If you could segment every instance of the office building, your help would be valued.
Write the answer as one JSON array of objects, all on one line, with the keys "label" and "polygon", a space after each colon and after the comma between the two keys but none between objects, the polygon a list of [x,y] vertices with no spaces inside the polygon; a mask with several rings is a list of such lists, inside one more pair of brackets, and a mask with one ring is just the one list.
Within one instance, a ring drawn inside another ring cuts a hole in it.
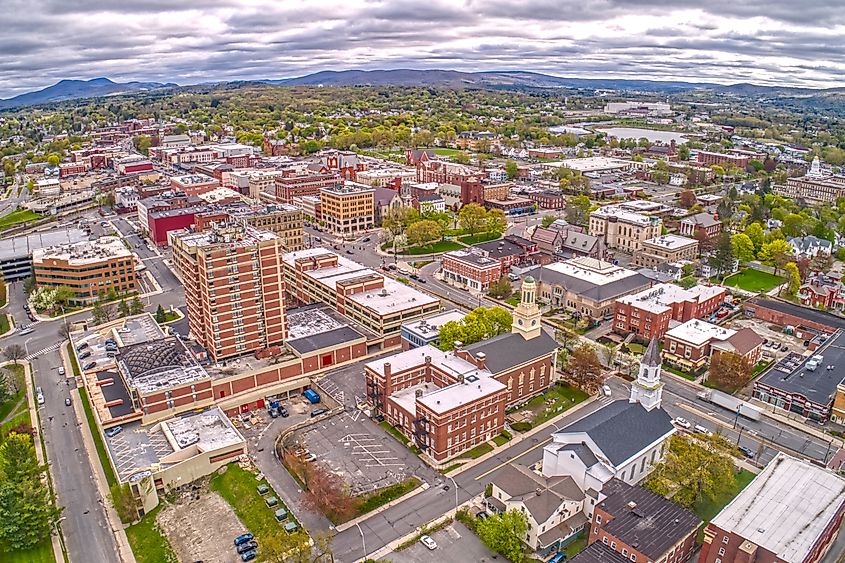
[{"label": "office building", "polygon": [[699,244],[696,239],[670,234],[666,234],[642,242],[641,251],[634,254],[634,264],[641,267],[653,268],[662,264],[686,261],[692,261],[697,258]]},{"label": "office building", "polygon": [[629,211],[619,206],[604,206],[590,213],[588,234],[602,238],[607,248],[622,250],[632,254],[641,251],[645,241],[658,237],[661,233],[663,224],[660,217]]},{"label": "office building", "polygon": [[73,229],[44,231],[4,239],[0,245],[0,276],[8,283],[24,279],[32,275],[32,255],[35,250],[47,247],[63,245],[73,245],[87,240],[87,234],[79,229]]},{"label": "office building", "polygon": [[662,339],[672,321],[683,323],[693,319],[703,319],[714,313],[725,301],[727,290],[720,286],[706,286],[698,285],[686,290],[674,284],[658,284],[645,290],[618,298],[615,302],[613,328],[614,332],[622,334],[634,333],[641,338],[649,340],[653,338]]},{"label": "office building", "polygon": [[347,181],[340,185],[324,188],[320,191],[321,211],[322,219],[325,223],[328,231],[341,236],[354,235],[373,228],[375,220],[374,188]]}]

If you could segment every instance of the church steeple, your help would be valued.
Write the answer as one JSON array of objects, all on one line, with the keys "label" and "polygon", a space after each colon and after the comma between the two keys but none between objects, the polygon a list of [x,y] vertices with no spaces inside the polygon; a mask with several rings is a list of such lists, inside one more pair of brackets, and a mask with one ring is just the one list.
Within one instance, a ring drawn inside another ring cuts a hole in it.
[{"label": "church steeple", "polygon": [[646,410],[650,411],[661,406],[663,384],[660,377],[662,361],[657,338],[652,338],[640,364],[640,368],[637,379],[632,383],[630,402],[639,402]]},{"label": "church steeple", "polygon": [[520,334],[527,340],[541,335],[541,316],[539,308],[536,303],[536,296],[537,286],[535,281],[532,276],[528,276],[522,281],[521,292],[521,301],[514,311],[513,315],[512,332],[516,334]]}]

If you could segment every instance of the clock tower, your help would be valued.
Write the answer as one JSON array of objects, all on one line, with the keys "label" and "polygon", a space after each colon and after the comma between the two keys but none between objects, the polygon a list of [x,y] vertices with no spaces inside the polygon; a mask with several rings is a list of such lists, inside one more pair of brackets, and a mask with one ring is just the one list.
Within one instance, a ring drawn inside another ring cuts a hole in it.
[{"label": "clock tower", "polygon": [[512,314],[513,318],[512,333],[521,335],[526,341],[541,335],[541,314],[539,308],[536,303],[536,296],[537,286],[535,281],[532,276],[528,276],[522,281],[521,292],[521,301]]}]

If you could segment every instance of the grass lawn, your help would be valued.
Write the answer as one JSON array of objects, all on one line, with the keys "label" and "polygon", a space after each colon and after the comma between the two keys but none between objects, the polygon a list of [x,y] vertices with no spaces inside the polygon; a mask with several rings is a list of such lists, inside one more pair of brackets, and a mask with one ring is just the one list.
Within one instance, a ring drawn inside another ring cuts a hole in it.
[{"label": "grass lawn", "polygon": [[31,419],[26,402],[24,402],[16,415],[0,426],[0,436],[6,436],[12,429],[22,425],[26,425],[31,427]]},{"label": "grass lawn", "polygon": [[743,469],[734,475],[734,488],[723,495],[715,499],[711,502],[701,502],[696,504],[693,508],[693,512],[703,520],[705,525],[716,515],[753,480],[755,474],[747,470]]},{"label": "grass lawn", "polygon": [[442,470],[441,471],[442,474],[447,474],[452,471],[453,471],[465,464],[462,462],[458,463],[456,463],[449,466]]},{"label": "grass lawn", "polygon": [[691,381],[693,381],[696,379],[697,375],[687,372],[666,364],[662,364],[662,369]]},{"label": "grass lawn", "polygon": [[[10,380],[13,376],[17,383],[18,392],[10,397],[7,401],[0,403],[0,422],[13,412],[13,408],[17,412],[22,411],[26,411],[28,408],[26,401],[20,402],[25,398],[26,388],[26,384],[24,376],[24,369],[23,365],[16,365],[12,364],[0,369],[4,369],[11,373]],[[17,409],[14,408],[20,404],[21,406]]]},{"label": "grass lawn", "polygon": [[422,247],[418,246],[412,246],[398,252],[399,254],[412,255],[421,255],[446,252],[464,248],[464,246],[456,242],[442,240],[430,245]]},{"label": "grass lawn", "polygon": [[748,268],[725,279],[724,285],[738,288],[755,293],[766,292],[776,287],[784,282],[785,278],[751,268]]},{"label": "grass lawn", "polygon": [[399,498],[418,487],[422,483],[415,477],[411,477],[401,482],[382,488],[366,495],[360,496],[361,502],[358,508],[358,515],[365,514],[374,510]]},{"label": "grass lawn", "polygon": [[[99,459],[106,477],[109,488],[118,482],[117,481],[114,471],[110,462],[107,450],[103,440],[103,436],[99,430],[90,405],[85,387],[83,386],[79,388],[80,393],[80,397],[93,438]],[[76,372],[78,368],[74,370]]]},{"label": "grass lawn", "polygon": [[460,455],[460,458],[469,459],[476,459],[487,453],[491,452],[494,448],[488,442],[484,442],[469,450]]},{"label": "grass lawn", "polygon": [[584,392],[576,388],[560,384],[554,386],[543,394],[533,398],[526,405],[535,415],[531,426],[537,426],[556,416],[586,399],[588,395]]},{"label": "grass lawn", "polygon": [[140,522],[126,528],[126,534],[134,555],[138,563],[157,563],[161,562],[172,563],[177,563],[177,559],[167,539],[160,531],[155,521],[156,516],[162,507],[161,505],[142,518]]},{"label": "grass lawn", "polygon": [[459,237],[459,241],[467,245],[472,245],[497,239],[501,236],[499,233],[480,233],[473,235],[466,235]]},{"label": "grass lawn", "polygon": [[436,155],[441,156],[453,156],[462,152],[462,151],[458,149],[444,148],[435,148],[433,149],[425,149],[428,150],[432,150]]},{"label": "grass lawn", "polygon": [[180,318],[179,314],[174,311],[165,311],[165,319],[163,323],[161,324],[166,324],[177,320]]},{"label": "grass lawn", "polygon": [[66,343],[66,350],[67,354],[70,359],[72,366],[73,373],[76,377],[80,377],[81,373],[75,356],[73,352],[72,346],[70,342]]},{"label": "grass lawn", "polygon": [[5,281],[0,277],[0,308],[6,304],[7,296],[7,287]]},{"label": "grass lawn", "polygon": [[3,335],[11,330],[11,326],[9,320],[9,316],[4,313],[0,313],[0,335]]},{"label": "grass lawn", "polygon": [[51,541],[47,539],[38,544],[36,547],[25,551],[5,552],[0,553],[0,559],[5,563],[55,563],[55,559]]},{"label": "grass lawn", "polygon": [[564,550],[567,555],[567,559],[570,559],[579,553],[584,550],[587,544],[587,539],[584,534],[581,534],[571,543],[566,546]]},{"label": "grass lawn", "polygon": [[17,210],[0,217],[0,230],[6,229],[25,222],[34,221],[42,218],[43,216],[30,210],[23,209],[21,210]]},{"label": "grass lawn", "polygon": [[761,359],[755,366],[752,373],[752,377],[759,375],[761,373],[774,363],[774,360],[765,361]]},{"label": "grass lawn", "polygon": [[414,453],[418,454],[420,450],[416,445],[411,442],[398,430],[391,425],[387,421],[383,421],[378,425],[390,434]]},{"label": "grass lawn", "polygon": [[634,343],[633,342],[628,344],[627,343],[627,347],[630,352],[640,354],[644,354],[645,350],[645,346],[641,345],[642,344]]},{"label": "grass lawn", "polygon": [[516,293],[504,300],[504,302],[509,304],[515,307],[518,306],[521,300],[521,296]]},{"label": "grass lawn", "polygon": [[262,496],[258,494],[256,487],[263,482],[258,481],[253,474],[240,468],[237,464],[228,464],[225,473],[215,475],[210,482],[210,489],[216,492],[230,504],[238,517],[248,530],[255,535],[259,543],[283,530],[283,524],[276,521],[273,514],[277,508],[285,508],[288,512],[288,518],[285,522],[296,521],[290,511],[282,502],[280,498],[271,487],[267,497],[274,496],[280,499],[278,507],[272,508],[267,507]]},{"label": "grass lawn", "polygon": [[502,446],[510,440],[510,437],[503,435],[505,434],[501,434],[493,438],[493,442],[498,446]]}]

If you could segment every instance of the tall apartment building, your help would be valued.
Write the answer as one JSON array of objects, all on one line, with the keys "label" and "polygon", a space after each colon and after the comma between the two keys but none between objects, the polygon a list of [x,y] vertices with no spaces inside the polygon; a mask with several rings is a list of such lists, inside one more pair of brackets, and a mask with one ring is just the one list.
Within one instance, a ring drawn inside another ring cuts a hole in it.
[{"label": "tall apartment building", "polygon": [[340,179],[336,174],[330,173],[306,173],[274,178],[274,192],[270,193],[264,192],[264,197],[271,200],[284,203],[292,203],[294,197],[307,196],[316,196],[320,194],[321,189],[334,186],[339,183]]},{"label": "tall apartment building", "polygon": [[343,184],[331,187],[323,188],[320,192],[322,220],[325,222],[327,230],[338,235],[354,235],[373,228],[375,219],[375,205],[374,201],[375,189],[368,186],[347,181]]},{"label": "tall apartment building", "polygon": [[654,338],[660,339],[669,329],[670,320],[683,323],[693,319],[705,318],[717,310],[725,300],[727,290],[720,286],[696,286],[687,290],[673,284],[659,284],[640,292],[624,296],[616,300],[614,307],[613,331],[618,333],[627,334],[632,332],[644,339],[650,340]]},{"label": "tall apartment building", "polygon": [[634,265],[652,268],[661,264],[695,260],[698,256],[699,246],[698,240],[673,234],[666,234],[643,242],[641,251],[634,255]]},{"label": "tall apartment building", "polygon": [[174,263],[182,275],[185,291],[190,333],[204,347],[215,362],[283,344],[286,333],[284,298],[284,281],[282,273],[282,239],[274,234],[236,223],[221,223],[202,233],[183,229],[169,234]]},{"label": "tall apartment building", "polygon": [[75,295],[70,304],[88,304],[96,301],[101,294],[107,294],[111,289],[119,295],[136,291],[135,267],[133,254],[125,247],[122,240],[117,237],[102,237],[95,241],[85,241],[33,249],[32,254],[33,271],[37,287],[68,286],[74,290]]},{"label": "tall apartment building", "polygon": [[656,216],[650,216],[626,210],[618,206],[606,206],[596,210],[590,214],[588,230],[588,234],[603,238],[607,248],[618,249],[631,253],[637,252],[641,250],[645,241],[658,237],[661,233],[663,224],[661,218]]},{"label": "tall apartment building", "polygon": [[283,258],[285,282],[289,302],[305,304],[324,302],[377,336],[383,349],[399,346],[401,325],[412,320],[430,316],[440,310],[440,300],[401,283],[323,248],[318,247],[285,254]]},{"label": "tall apartment building", "polygon": [[283,252],[290,252],[304,249],[303,221],[304,223],[303,211],[294,205],[282,204],[273,204],[271,205],[258,205],[243,207],[233,207],[227,210],[228,216],[233,220],[262,231],[271,231],[281,239],[281,247]]}]

